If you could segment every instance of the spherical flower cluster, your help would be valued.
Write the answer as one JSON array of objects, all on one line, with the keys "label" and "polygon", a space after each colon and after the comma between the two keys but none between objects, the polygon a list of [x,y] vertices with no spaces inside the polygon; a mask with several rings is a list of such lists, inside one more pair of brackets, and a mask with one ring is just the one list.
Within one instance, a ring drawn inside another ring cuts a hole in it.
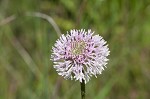
[{"label": "spherical flower cluster", "polygon": [[60,75],[67,79],[70,78],[72,81],[72,79],[79,80],[81,83],[83,79],[84,80],[86,84],[92,76],[93,75],[96,77],[97,74],[101,74],[101,73],[104,69],[106,66],[108,60],[107,57],[108,56],[110,51],[109,50],[108,45],[106,45],[106,42],[101,36],[97,35],[92,35],[95,33],[90,30],[87,30],[87,31],[83,29],[79,30],[75,30],[75,29],[70,31],[65,35],[63,34],[56,42],[54,46],[53,48],[52,46],[52,52],[51,59],[54,63],[54,67],[58,73]]}]

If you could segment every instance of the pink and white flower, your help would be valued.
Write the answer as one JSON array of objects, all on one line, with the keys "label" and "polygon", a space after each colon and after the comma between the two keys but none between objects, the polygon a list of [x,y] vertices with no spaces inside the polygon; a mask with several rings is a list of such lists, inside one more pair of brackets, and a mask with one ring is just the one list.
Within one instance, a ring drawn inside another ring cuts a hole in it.
[{"label": "pink and white flower", "polygon": [[86,84],[93,75],[96,77],[97,74],[101,74],[104,69],[106,66],[108,60],[107,57],[108,56],[110,52],[105,40],[100,36],[98,35],[92,35],[95,33],[90,30],[86,31],[85,29],[77,30],[73,29],[75,30],[72,30],[65,35],[63,34],[56,42],[54,46],[53,48],[52,46],[52,52],[51,59],[54,63],[54,67],[58,73],[60,75],[67,79],[70,78],[72,81],[72,79],[79,80],[81,83],[83,79],[84,80]]}]

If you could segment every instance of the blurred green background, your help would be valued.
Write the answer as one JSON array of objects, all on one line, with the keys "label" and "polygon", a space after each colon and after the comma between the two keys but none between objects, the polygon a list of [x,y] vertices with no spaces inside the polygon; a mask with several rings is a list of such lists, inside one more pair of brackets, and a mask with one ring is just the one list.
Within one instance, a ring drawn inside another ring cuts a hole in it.
[{"label": "blurred green background", "polygon": [[[80,99],[80,85],[78,81],[66,80],[59,76],[53,67],[53,63],[49,60],[51,52],[51,49],[60,32],[64,34],[71,29],[81,29],[79,28],[91,29],[102,36],[108,41],[109,47],[111,52],[109,58],[110,60],[105,70],[98,78],[92,77],[90,81],[86,85],[86,99],[150,99],[150,29],[150,0],[73,0],[5,0],[0,0],[0,99]],[[49,15],[46,18],[43,14]],[[34,12],[40,12],[40,15]]]}]

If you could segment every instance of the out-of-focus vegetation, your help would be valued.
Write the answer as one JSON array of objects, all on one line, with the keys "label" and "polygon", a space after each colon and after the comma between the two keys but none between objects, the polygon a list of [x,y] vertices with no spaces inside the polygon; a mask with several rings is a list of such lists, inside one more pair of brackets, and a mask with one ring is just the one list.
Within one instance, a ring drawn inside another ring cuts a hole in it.
[{"label": "out-of-focus vegetation", "polygon": [[90,81],[86,85],[86,99],[150,99],[150,51],[150,0],[81,0],[12,0],[0,0],[0,99],[80,99],[80,86],[79,82],[69,80],[65,80],[59,76],[53,67],[53,63],[49,60],[51,52],[50,53],[51,48],[58,36],[52,24],[49,23],[44,19],[34,16],[27,16],[26,13],[38,12],[49,15],[54,20],[64,35],[69,30],[74,28],[81,29],[79,28],[91,29],[102,36],[108,41],[109,47],[111,52],[109,58],[110,60],[104,72],[96,78],[92,77]]}]

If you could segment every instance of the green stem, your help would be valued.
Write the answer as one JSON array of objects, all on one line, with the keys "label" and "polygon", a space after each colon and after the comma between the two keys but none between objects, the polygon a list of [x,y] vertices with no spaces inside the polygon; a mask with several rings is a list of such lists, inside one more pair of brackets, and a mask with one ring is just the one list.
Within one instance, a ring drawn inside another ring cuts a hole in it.
[{"label": "green stem", "polygon": [[85,99],[85,83],[83,79],[81,83],[80,81],[81,89],[81,99]]}]

